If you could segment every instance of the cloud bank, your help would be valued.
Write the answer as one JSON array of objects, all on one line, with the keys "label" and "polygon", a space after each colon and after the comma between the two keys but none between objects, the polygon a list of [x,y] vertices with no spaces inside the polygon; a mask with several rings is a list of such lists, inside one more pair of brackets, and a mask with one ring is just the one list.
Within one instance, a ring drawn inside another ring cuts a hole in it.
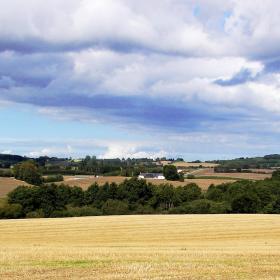
[{"label": "cloud bank", "polygon": [[[130,156],[141,156],[161,154],[171,154],[170,145],[179,146],[187,153],[185,145],[194,133],[212,139],[214,134],[220,135],[233,145],[240,134],[244,136],[239,144],[240,150],[245,151],[246,143],[250,143],[256,153],[261,151],[258,138],[266,137],[266,147],[278,148],[280,113],[279,71],[280,15],[280,6],[273,0],[224,1],[220,0],[204,1],[157,0],[153,1],[115,0],[25,0],[0,0],[0,104],[20,104],[24,106],[33,106],[38,112],[63,121],[73,120],[82,122],[108,124],[130,132],[143,131],[149,135],[149,145],[156,146],[153,140],[164,137],[160,148],[147,152],[147,144],[140,150],[134,146],[125,151],[119,145],[112,145],[99,155],[107,156],[119,156],[118,150]],[[115,137],[108,135],[107,141]]]}]

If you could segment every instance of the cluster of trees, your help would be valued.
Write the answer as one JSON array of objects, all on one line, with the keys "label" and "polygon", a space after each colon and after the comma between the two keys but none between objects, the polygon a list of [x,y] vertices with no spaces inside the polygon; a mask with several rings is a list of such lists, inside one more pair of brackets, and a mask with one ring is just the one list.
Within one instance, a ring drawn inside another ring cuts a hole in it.
[{"label": "cluster of trees", "polygon": [[100,174],[104,175],[115,176],[122,176],[131,177],[139,175],[141,173],[158,173],[162,172],[162,167],[157,166],[153,160],[145,158],[141,159],[118,159],[120,158],[112,159],[98,159],[94,156],[90,157],[91,156],[86,156],[80,163],[78,169],[82,172],[86,172],[89,174],[100,175]]},{"label": "cluster of trees", "polygon": [[[63,176],[60,174],[56,174],[42,177],[40,168],[33,160],[29,160],[17,164],[14,166],[13,171],[15,178],[25,181],[30,184],[35,185],[40,185],[43,183],[58,182],[63,181]],[[184,180],[183,175],[177,173],[177,168],[173,165],[166,165],[163,169],[163,173],[167,180]],[[94,167],[95,158],[86,157],[86,162],[87,163],[83,162],[85,171],[92,172],[96,175],[100,173],[99,166],[96,162],[96,167]],[[111,170],[110,174],[112,175],[135,176],[139,175],[144,169],[140,167],[132,167],[129,169],[120,169],[122,174],[116,173],[118,174],[111,174],[114,172]],[[151,172],[160,173],[162,169],[161,167],[155,167],[151,169],[150,168]],[[112,167],[111,162],[108,168],[107,172]],[[102,165],[103,171],[104,171],[107,165]]]},{"label": "cluster of trees", "polygon": [[29,160],[15,165],[13,169],[14,176],[15,178],[26,182],[33,185],[41,185],[43,181],[41,174],[38,167],[32,160]]},{"label": "cluster of trees", "polygon": [[276,213],[280,214],[280,172],[275,172],[272,179],[268,179],[256,182],[248,181],[240,181],[228,184],[223,184],[216,186],[211,185],[206,192],[202,192],[198,186],[193,183],[180,187],[176,188],[169,184],[163,184],[159,186],[154,185],[145,181],[134,178],[125,181],[118,185],[114,183],[101,185],[93,184],[85,191],[78,187],[71,187],[62,184],[60,185],[50,184],[30,187],[26,186],[20,186],[10,193],[6,202],[0,208],[0,218],[48,217],[60,217],[101,215],[142,214],[156,213],[171,214],[192,213],[196,214],[227,213]]},{"label": "cluster of trees", "polygon": [[39,186],[40,185],[44,183],[61,182],[64,180],[62,175],[61,174],[57,174],[43,177],[37,164],[32,160],[29,160],[16,164],[13,169],[13,172],[9,172],[12,173],[15,178],[26,182],[30,184]]}]

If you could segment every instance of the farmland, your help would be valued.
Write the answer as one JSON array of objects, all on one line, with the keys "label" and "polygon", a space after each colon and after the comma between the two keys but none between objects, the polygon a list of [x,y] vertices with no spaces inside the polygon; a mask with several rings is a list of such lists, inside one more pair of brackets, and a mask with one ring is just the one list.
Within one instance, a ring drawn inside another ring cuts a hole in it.
[{"label": "farmland", "polygon": [[143,216],[118,216],[54,219],[0,220],[0,279],[138,279],[280,279],[280,218],[275,215],[153,215]]},{"label": "farmland", "polygon": [[[72,186],[78,186],[84,188],[82,189],[87,189],[90,185],[96,182],[97,183],[101,185],[107,182],[110,183],[114,182],[119,183],[120,183],[126,179],[130,179],[128,177],[112,176],[101,177],[87,176],[64,176],[64,183],[69,185]],[[234,181],[235,180],[225,179],[217,179],[213,178],[215,179],[187,179],[183,182],[152,179],[147,179],[147,182],[150,182],[157,185],[165,183],[171,184],[175,186],[180,186],[185,185],[191,183],[195,183],[201,188],[205,190],[206,189],[212,184],[216,185],[224,183],[229,183]]]},{"label": "farmland", "polygon": [[267,178],[271,178],[271,174],[266,174],[248,173],[210,173],[208,174],[206,173],[202,176],[209,177],[214,177],[231,178],[239,179],[252,180],[263,180]]},{"label": "farmland", "polygon": [[272,173],[256,173],[252,172],[248,173],[242,172],[222,173],[216,173],[213,168],[205,168],[207,169],[203,169],[197,170],[198,171],[191,173],[197,176],[204,176],[210,178],[210,177],[217,178],[215,177],[232,178],[238,179],[255,180],[263,180],[267,178],[271,178]]},{"label": "farmland", "polygon": [[[272,175],[261,174],[257,174],[247,173],[251,175],[246,178],[246,174],[238,173],[238,175],[235,173],[230,173],[226,174],[220,173],[204,173],[202,174],[198,174],[198,176],[205,176],[206,178],[191,179],[187,179],[183,182],[151,179],[147,179],[147,181],[157,185],[164,183],[168,183],[176,186],[180,186],[185,185],[191,183],[196,183],[201,189],[206,190],[211,184],[216,185],[224,183],[230,183],[236,181],[233,179],[229,179],[234,177],[247,179],[251,178],[252,179],[257,177],[261,179],[263,177],[269,177]],[[78,175],[76,176],[64,176],[64,182],[59,182],[59,184],[62,183],[66,184],[70,186],[78,186],[84,189],[86,189],[92,184],[96,182],[101,185],[107,182],[112,183],[112,182],[119,183],[123,182],[125,179],[129,179],[129,177],[113,176],[101,176],[99,177]],[[17,186],[22,185],[27,185],[25,182],[11,178],[0,177],[0,197],[6,196],[10,191],[14,190]],[[224,177],[230,177],[228,179]]]},{"label": "farmland", "polygon": [[28,185],[25,182],[8,177],[0,177],[0,197],[6,196],[7,194],[18,186],[21,185]]},{"label": "farmland", "polygon": [[184,168],[195,167],[212,168],[220,165],[215,163],[199,162],[188,162],[180,161],[176,162],[166,161],[161,161],[161,164],[164,166],[170,164],[174,165],[179,168],[181,167]]},{"label": "farmland", "polygon": [[[172,181],[152,179],[147,179],[147,181],[157,185],[164,183],[168,183],[173,185],[177,187],[191,183],[196,183],[201,189],[206,190],[211,184],[218,185],[224,183],[229,183],[233,182],[238,179],[261,180],[271,177],[271,174],[244,173],[214,173],[212,168],[207,168],[205,169],[199,169],[191,173],[199,178],[191,179],[187,179],[183,182],[177,181]],[[64,184],[71,186],[78,186],[84,189],[86,189],[92,184],[96,182],[100,185],[105,184],[106,182],[110,183],[114,182],[118,184],[129,178],[130,177],[114,176],[98,176],[100,177],[81,175],[77,175],[75,176],[64,176]],[[8,177],[0,177],[0,197],[6,196],[8,193],[20,185],[27,185],[25,182]]]}]

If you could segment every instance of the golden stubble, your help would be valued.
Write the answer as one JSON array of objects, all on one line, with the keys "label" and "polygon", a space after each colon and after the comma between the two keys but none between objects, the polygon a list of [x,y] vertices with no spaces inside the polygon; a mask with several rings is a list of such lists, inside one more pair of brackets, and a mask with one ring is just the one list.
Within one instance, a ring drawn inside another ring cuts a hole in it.
[{"label": "golden stubble", "polygon": [[0,220],[0,279],[152,279],[280,279],[280,217],[276,215],[145,215],[141,216],[118,216],[54,219]]}]

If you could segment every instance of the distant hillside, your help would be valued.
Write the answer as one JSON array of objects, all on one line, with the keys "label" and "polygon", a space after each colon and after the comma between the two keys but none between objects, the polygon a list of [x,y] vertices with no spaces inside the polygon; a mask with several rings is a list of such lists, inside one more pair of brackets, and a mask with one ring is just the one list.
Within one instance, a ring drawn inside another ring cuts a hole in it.
[{"label": "distant hillside", "polygon": [[262,168],[276,168],[280,167],[280,154],[273,154],[271,155],[267,155],[263,157],[241,158],[234,159],[230,160],[216,160],[212,163],[216,163],[221,165],[217,168],[241,169]]},{"label": "distant hillside", "polygon": [[36,162],[41,169],[42,173],[47,174],[105,174],[113,176],[131,176],[139,174],[141,172],[162,172],[162,166],[168,164],[172,164],[179,168],[196,167],[198,168],[203,167],[205,168],[214,167],[217,172],[230,172],[251,169],[259,169],[276,168],[280,167],[280,154],[267,155],[263,157],[240,158],[229,160],[218,160],[203,162],[198,161],[190,162],[185,162],[182,160],[154,160],[146,158],[138,159],[118,159],[99,159],[94,156],[87,156],[83,159],[77,160],[73,160],[70,158],[62,158],[43,156],[36,158],[32,158],[18,155],[0,154],[0,168],[8,168],[20,162],[32,159]]},{"label": "distant hillside", "polygon": [[13,165],[27,160],[34,160],[39,166],[43,166],[48,162],[52,162],[50,163],[57,162],[61,163],[69,161],[70,160],[63,158],[50,157],[44,156],[36,158],[32,158],[24,156],[7,154],[0,154],[0,168],[9,168]]},{"label": "distant hillside", "polygon": [[18,155],[2,154],[0,154],[0,167],[3,168],[9,168],[10,166],[15,164],[29,159],[30,158],[20,156]]}]

